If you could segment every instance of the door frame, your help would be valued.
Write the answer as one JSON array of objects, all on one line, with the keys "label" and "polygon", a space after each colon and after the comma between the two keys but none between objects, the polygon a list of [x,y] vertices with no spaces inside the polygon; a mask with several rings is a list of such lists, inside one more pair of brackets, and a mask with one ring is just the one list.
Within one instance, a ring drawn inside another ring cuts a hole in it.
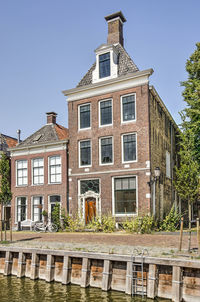
[{"label": "door frame", "polygon": [[85,225],[85,207],[86,199],[90,197],[95,199],[96,201],[96,217],[100,217],[101,219],[101,203],[100,194],[96,193],[92,191],[88,191],[83,194],[79,195],[78,200],[78,213],[80,218],[83,222]]}]

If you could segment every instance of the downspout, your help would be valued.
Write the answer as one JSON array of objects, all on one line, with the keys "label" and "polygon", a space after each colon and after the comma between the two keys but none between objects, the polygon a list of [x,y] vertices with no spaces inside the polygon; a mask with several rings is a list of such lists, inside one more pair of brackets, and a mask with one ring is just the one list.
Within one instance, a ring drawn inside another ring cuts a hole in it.
[{"label": "downspout", "polygon": [[66,170],[67,174],[66,172],[67,176],[66,174],[67,181],[66,181],[67,197],[67,214],[69,214],[69,177],[68,173],[69,169],[69,153],[68,148],[68,144],[67,142],[66,155],[66,156],[67,172]]},{"label": "downspout", "polygon": [[170,126],[171,138],[171,158],[170,162],[171,166],[170,169],[171,167],[171,194],[173,202],[174,202],[174,185],[173,187],[174,174],[173,167],[174,169],[173,156],[173,148],[174,150],[173,145],[173,129],[172,122],[170,122],[171,128]]}]

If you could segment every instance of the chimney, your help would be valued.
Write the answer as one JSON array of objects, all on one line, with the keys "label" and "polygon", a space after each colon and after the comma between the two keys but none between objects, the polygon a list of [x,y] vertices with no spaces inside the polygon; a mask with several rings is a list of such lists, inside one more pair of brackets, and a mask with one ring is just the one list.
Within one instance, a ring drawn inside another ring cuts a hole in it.
[{"label": "chimney", "polygon": [[53,112],[48,112],[46,113],[47,117],[47,124],[56,124],[56,121],[57,113]]},{"label": "chimney", "polygon": [[121,11],[118,12],[114,13],[105,17],[106,22],[107,20],[108,26],[108,32],[107,43],[110,44],[114,44],[119,43],[123,46],[124,46],[123,31],[123,23],[127,21]]},{"label": "chimney", "polygon": [[20,129],[17,130],[18,140],[18,145],[21,141],[21,137],[20,139],[21,131]]}]

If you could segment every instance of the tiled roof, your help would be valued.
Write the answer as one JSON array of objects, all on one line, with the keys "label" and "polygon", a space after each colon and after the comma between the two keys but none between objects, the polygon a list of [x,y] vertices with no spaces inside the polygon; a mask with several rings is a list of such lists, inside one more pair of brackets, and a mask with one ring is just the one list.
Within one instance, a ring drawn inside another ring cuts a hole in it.
[{"label": "tiled roof", "polygon": [[29,147],[47,143],[59,142],[60,141],[67,140],[69,136],[68,135],[68,129],[58,124],[47,124],[27,138],[19,144],[18,143],[17,147]]},{"label": "tiled roof", "polygon": [[[132,60],[126,51],[121,45],[122,44],[118,44],[114,47],[117,49],[119,55],[118,60],[119,67],[118,68],[118,77],[123,76],[129,73],[131,73],[139,71],[138,67],[136,65]],[[96,66],[96,64],[95,62],[82,79],[77,86],[78,87],[79,87],[92,84],[92,73]]]},{"label": "tiled roof", "polygon": [[0,151],[5,151],[9,148],[15,147],[16,146],[18,141],[16,141],[18,140],[14,138],[3,134],[1,132],[0,134]]}]

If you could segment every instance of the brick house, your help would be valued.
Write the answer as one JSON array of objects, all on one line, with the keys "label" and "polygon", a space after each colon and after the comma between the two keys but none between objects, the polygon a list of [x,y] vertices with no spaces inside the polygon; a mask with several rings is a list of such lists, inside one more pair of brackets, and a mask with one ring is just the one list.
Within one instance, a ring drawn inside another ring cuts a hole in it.
[{"label": "brick house", "polygon": [[46,210],[50,218],[53,209],[56,203],[60,203],[61,207],[67,211],[68,204],[67,193],[67,189],[68,183],[67,179],[68,143],[68,129],[56,123],[56,118],[57,114],[53,112],[47,112],[47,124],[23,141],[19,143],[16,147],[10,149],[11,159],[11,168],[12,172],[11,183],[11,187],[13,195],[12,202],[12,213],[13,225],[16,226],[17,222],[29,219],[36,221],[42,221],[42,211]]},{"label": "brick house", "polygon": [[120,222],[129,217],[150,213],[161,219],[177,198],[173,185],[173,169],[175,161],[177,126],[169,112],[153,86],[149,86],[149,78],[154,71],[150,69],[140,71],[125,50],[123,38],[123,24],[127,21],[122,13],[118,12],[105,17],[108,24],[108,35],[106,44],[101,44],[95,51],[96,61],[75,88],[63,91],[68,103],[69,135],[69,195],[70,213],[78,212],[80,216],[87,223],[93,216],[109,213],[116,217],[116,221]]},{"label": "brick house", "polygon": [[[16,146],[18,141],[17,140],[16,138],[11,137],[4,134],[0,133],[0,160],[3,153],[7,155],[9,159],[10,154],[8,150],[9,148],[14,147]],[[11,202],[3,206],[3,214],[1,214],[2,208],[0,205],[0,218],[2,217],[3,219],[8,221],[10,219],[11,215]],[[0,184],[1,182],[1,177],[0,179]]]}]

